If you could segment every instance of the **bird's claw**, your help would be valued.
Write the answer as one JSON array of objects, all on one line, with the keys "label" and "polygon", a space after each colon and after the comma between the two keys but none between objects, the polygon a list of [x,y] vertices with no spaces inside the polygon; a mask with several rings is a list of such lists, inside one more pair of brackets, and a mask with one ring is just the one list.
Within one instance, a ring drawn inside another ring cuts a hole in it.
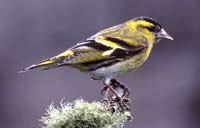
[{"label": "bird's claw", "polygon": [[110,82],[110,85],[105,85],[105,87],[101,90],[101,94],[104,96],[104,100],[102,102],[110,103],[111,105],[116,104],[118,104],[122,110],[130,110],[129,105],[130,99],[128,98],[129,94],[128,88],[124,85],[114,79],[113,78]]}]

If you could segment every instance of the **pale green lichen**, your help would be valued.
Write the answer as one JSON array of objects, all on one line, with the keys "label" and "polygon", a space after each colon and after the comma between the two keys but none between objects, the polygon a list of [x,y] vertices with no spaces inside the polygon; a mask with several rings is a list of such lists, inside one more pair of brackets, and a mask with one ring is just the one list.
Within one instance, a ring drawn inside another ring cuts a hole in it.
[{"label": "pale green lichen", "polygon": [[85,101],[82,99],[78,99],[71,103],[61,103],[61,107],[55,107],[53,104],[49,106],[45,115],[41,118],[42,124],[43,122],[44,127],[51,128],[104,128],[123,127],[123,123],[127,121],[131,116],[131,113],[128,111],[117,111],[117,110],[113,113],[107,110],[108,106],[101,103],[97,102],[90,103]]}]

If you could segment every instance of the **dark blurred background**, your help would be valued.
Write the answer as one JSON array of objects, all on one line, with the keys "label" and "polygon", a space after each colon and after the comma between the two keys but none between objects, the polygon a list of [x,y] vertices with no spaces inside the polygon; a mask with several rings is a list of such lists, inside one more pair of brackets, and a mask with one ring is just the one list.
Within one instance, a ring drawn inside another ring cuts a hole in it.
[{"label": "dark blurred background", "polygon": [[0,98],[0,128],[35,128],[42,124],[38,121],[43,114],[47,106],[53,102],[58,105],[62,98],[70,102],[81,96],[87,101],[100,100],[101,98],[100,91],[103,86],[101,81],[91,81],[88,76],[74,69],[66,67],[45,71],[34,70],[23,74],[16,73],[25,67],[62,52],[77,42],[85,39],[102,29],[118,24],[135,17],[140,16],[149,16],[158,20],[170,34],[174,37],[175,41],[163,40],[154,47],[153,51],[148,60],[139,70],[119,79],[128,85],[131,91],[132,107],[132,111],[135,116],[134,121],[129,124],[129,128],[196,128],[200,127],[200,82],[199,77],[200,73],[200,53],[199,49],[200,31],[200,0],[153,0],[149,1],[139,0],[117,0],[113,1],[105,0],[1,0],[0,3]]}]

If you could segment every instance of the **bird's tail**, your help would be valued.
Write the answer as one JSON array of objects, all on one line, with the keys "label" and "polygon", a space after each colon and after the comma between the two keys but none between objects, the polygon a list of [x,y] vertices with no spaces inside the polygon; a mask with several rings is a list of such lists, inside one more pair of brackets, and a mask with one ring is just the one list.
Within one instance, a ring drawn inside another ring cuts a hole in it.
[{"label": "bird's tail", "polygon": [[42,67],[47,67],[56,63],[56,60],[46,59],[46,60],[39,62],[41,63],[35,64],[34,64],[23,69],[18,73],[22,73],[28,71],[28,70],[37,68]]},{"label": "bird's tail", "polygon": [[39,64],[34,64],[23,69],[18,73],[22,73],[27,71],[31,69],[39,68],[43,68],[43,70],[44,70],[56,67],[62,63],[64,59],[72,55],[74,53],[70,50],[68,50],[58,55],[51,58],[49,58],[38,63]]}]

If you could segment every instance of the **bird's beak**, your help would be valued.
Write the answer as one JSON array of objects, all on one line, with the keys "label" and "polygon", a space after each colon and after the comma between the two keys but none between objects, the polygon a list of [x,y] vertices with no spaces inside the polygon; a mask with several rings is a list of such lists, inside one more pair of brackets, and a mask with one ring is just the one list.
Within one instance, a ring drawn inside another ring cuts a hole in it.
[{"label": "bird's beak", "polygon": [[162,38],[173,40],[174,40],[172,36],[171,36],[162,28],[156,35],[156,37],[161,39]]}]

